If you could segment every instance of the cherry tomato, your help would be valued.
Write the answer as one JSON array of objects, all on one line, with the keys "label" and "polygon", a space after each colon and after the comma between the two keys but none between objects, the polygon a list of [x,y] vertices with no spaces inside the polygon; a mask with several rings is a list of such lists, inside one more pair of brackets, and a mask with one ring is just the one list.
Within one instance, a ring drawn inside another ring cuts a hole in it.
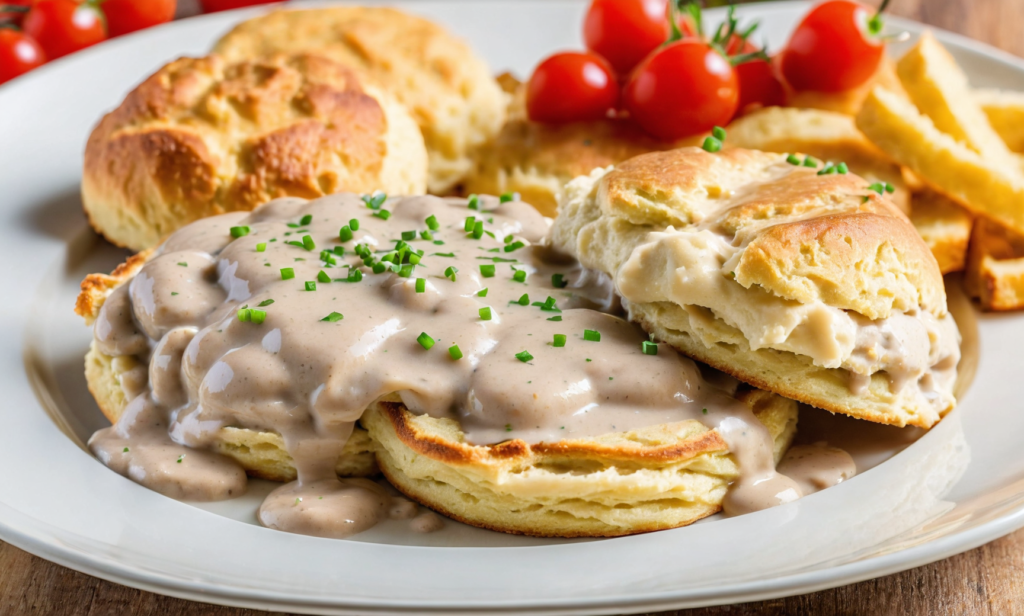
[{"label": "cherry tomato", "polygon": [[777,77],[771,62],[760,59],[754,59],[740,64],[734,67],[739,83],[739,99],[737,108],[740,112],[757,107],[780,106],[785,103],[785,92],[782,84]]},{"label": "cherry tomato", "polygon": [[868,24],[875,10],[852,0],[828,0],[812,8],[794,31],[781,57],[781,71],[784,78],[795,90],[833,92],[852,89],[866,82],[877,70],[884,53],[884,45],[877,35],[869,30]]},{"label": "cherry tomato", "polygon": [[692,38],[675,41],[650,55],[637,66],[623,92],[624,103],[631,116],[648,132],[659,138],[672,141],[709,130],[716,125],[725,126],[736,112],[739,98],[738,80],[735,72],[727,59],[705,42]]},{"label": "cherry tomato", "polygon": [[[743,113],[756,107],[781,106],[785,101],[785,90],[778,78],[772,62],[762,59],[755,58],[741,63],[734,67],[739,83],[739,93],[738,112]],[[748,40],[735,35],[726,47],[727,53],[732,56],[757,52],[759,48]]]},{"label": "cherry tomato", "polygon": [[48,59],[53,60],[100,42],[106,39],[106,29],[102,13],[94,5],[73,0],[36,0],[22,22],[24,32],[36,39],[45,51]]},{"label": "cherry tomato", "polygon": [[101,6],[106,17],[108,33],[110,37],[119,36],[171,21],[174,16],[176,8],[176,0],[104,0]]},{"label": "cherry tomato", "polygon": [[565,52],[552,55],[537,66],[527,86],[526,99],[527,111],[530,119],[539,122],[553,123],[603,119],[617,105],[619,97],[619,87],[611,66],[601,57],[591,53],[579,52]]},{"label": "cherry tomato", "polygon": [[199,0],[204,13],[209,13],[235,9],[258,5],[269,4],[281,1],[279,0]]},{"label": "cherry tomato", "polygon": [[11,28],[1,28],[0,33],[0,85],[8,81],[44,64],[46,59],[43,49],[31,36]]},{"label": "cherry tomato", "polygon": [[626,75],[645,57],[668,38],[667,0],[592,0],[584,20],[584,40],[587,49],[604,57],[619,74]]}]

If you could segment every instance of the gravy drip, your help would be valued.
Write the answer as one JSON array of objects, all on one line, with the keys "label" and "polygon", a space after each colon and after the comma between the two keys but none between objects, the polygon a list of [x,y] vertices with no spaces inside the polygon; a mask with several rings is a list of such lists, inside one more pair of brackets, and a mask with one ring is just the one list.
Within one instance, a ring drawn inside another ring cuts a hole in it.
[{"label": "gravy drip", "polygon": [[[132,281],[111,293],[95,324],[95,340],[101,352],[141,364],[122,384],[131,403],[115,426],[96,432],[89,445],[106,465],[155,490],[182,499],[230,498],[245,491],[245,473],[234,461],[208,450],[224,426],[279,432],[298,470],[298,480],[275,489],[259,508],[259,519],[266,527],[324,537],[344,537],[364,530],[383,518],[411,519],[418,530],[435,530],[441,522],[432,514],[418,516],[370,481],[336,478],[334,467],[356,422],[368,406],[385,396],[397,396],[413,412],[460,420],[469,443],[484,444],[519,438],[531,443],[597,435],[695,419],[721,431],[744,475],[729,495],[744,512],[789,501],[793,481],[775,474],[771,437],[744,404],[703,380],[696,364],[663,346],[657,356],[642,353],[643,331],[622,319],[596,310],[616,306],[609,278],[582,270],[577,263],[543,245],[549,223],[527,204],[483,198],[477,211],[463,200],[417,197],[391,199],[373,208],[356,195],[342,194],[311,201],[281,198],[246,214],[229,214],[204,220],[175,232]],[[556,335],[565,335],[563,346],[555,346]]]}]

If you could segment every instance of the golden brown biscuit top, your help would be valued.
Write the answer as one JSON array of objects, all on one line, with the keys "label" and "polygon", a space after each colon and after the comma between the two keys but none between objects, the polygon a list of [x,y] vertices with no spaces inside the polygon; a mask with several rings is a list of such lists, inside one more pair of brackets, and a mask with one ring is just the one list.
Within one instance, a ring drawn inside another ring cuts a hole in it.
[{"label": "golden brown biscuit top", "polygon": [[757,285],[780,297],[804,303],[819,301],[875,319],[921,307],[939,315],[946,313],[943,281],[934,257],[904,215],[886,197],[868,189],[869,182],[851,173],[819,175],[815,169],[788,164],[784,155],[734,148],[711,154],[697,147],[640,155],[617,166],[600,180],[595,198],[602,214],[642,227],[710,228],[727,236],[741,251],[734,270],[735,280],[746,288]]},{"label": "golden brown biscuit top", "polygon": [[276,55],[262,60],[230,63],[217,56],[179,59],[162,68],[129,94],[117,109],[105,117],[93,132],[86,147],[85,180],[102,194],[116,194],[118,187],[98,188],[106,182],[130,184],[132,173],[117,171],[140,157],[154,161],[152,175],[164,201],[204,214],[251,208],[272,198],[287,195],[310,198],[337,191],[341,185],[371,184],[380,171],[385,156],[387,120],[378,100],[366,93],[353,71],[335,62],[312,54]]},{"label": "golden brown biscuit top", "polygon": [[506,99],[484,63],[467,44],[440,26],[420,17],[385,7],[336,6],[324,8],[274,11],[239,24],[217,42],[213,52],[233,61],[279,53],[314,52],[351,67],[372,83],[385,89],[406,106],[420,127],[432,156],[432,190],[443,190],[466,171],[454,168],[467,163],[468,152],[494,135],[503,123]]}]

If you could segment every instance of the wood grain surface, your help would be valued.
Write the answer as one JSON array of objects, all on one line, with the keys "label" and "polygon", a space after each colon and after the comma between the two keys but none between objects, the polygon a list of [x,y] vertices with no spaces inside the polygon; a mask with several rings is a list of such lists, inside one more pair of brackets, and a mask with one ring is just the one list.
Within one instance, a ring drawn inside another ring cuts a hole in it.
[{"label": "wood grain surface", "polygon": [[[801,596],[748,604],[664,613],[691,616],[746,614],[761,616],[790,614],[811,616],[839,614],[908,615],[1024,614],[1024,529],[972,551],[924,567],[857,584]],[[90,615],[120,614],[182,616],[212,615],[219,616],[257,615],[265,612],[214,606],[161,596],[103,581],[48,562],[0,542],[0,614]],[[892,0],[890,12],[978,39],[1024,57],[1024,0]]]}]

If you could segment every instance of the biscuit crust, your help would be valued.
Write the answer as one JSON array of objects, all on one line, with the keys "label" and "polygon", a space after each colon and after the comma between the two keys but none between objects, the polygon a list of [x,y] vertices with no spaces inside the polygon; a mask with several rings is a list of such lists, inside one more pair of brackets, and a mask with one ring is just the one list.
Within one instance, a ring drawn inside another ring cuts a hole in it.
[{"label": "biscuit crust", "polygon": [[334,6],[314,9],[277,10],[238,24],[215,44],[214,52],[234,61],[280,53],[313,52],[324,55],[356,71],[362,77],[388,91],[406,107],[422,131],[430,157],[429,186],[431,192],[442,194],[452,188],[470,170],[472,152],[498,132],[505,118],[507,99],[481,58],[465,43],[434,23],[392,8],[380,7]]},{"label": "biscuit crust", "polygon": [[[464,523],[501,532],[548,537],[611,537],[684,526],[719,511],[729,484],[740,472],[720,435],[694,420],[589,438],[530,445],[518,439],[485,447],[467,444],[456,421],[413,415],[400,403],[384,402],[374,405],[362,419],[374,442],[381,471],[400,491],[416,501]],[[766,392],[751,390],[740,395],[774,438],[776,462],[782,457],[796,432],[797,403]]]},{"label": "biscuit crust", "polygon": [[370,192],[377,190],[407,194],[423,193],[426,182],[426,152],[416,125],[400,105],[372,86],[362,83],[351,69],[321,56],[298,54],[232,62],[218,56],[179,59],[166,65],[132,91],[117,109],[106,115],[94,129],[86,145],[82,187],[83,204],[92,226],[114,244],[140,251],[153,246],[170,233],[193,220],[230,211],[247,210],[274,198],[288,196],[311,198],[341,191]]}]

